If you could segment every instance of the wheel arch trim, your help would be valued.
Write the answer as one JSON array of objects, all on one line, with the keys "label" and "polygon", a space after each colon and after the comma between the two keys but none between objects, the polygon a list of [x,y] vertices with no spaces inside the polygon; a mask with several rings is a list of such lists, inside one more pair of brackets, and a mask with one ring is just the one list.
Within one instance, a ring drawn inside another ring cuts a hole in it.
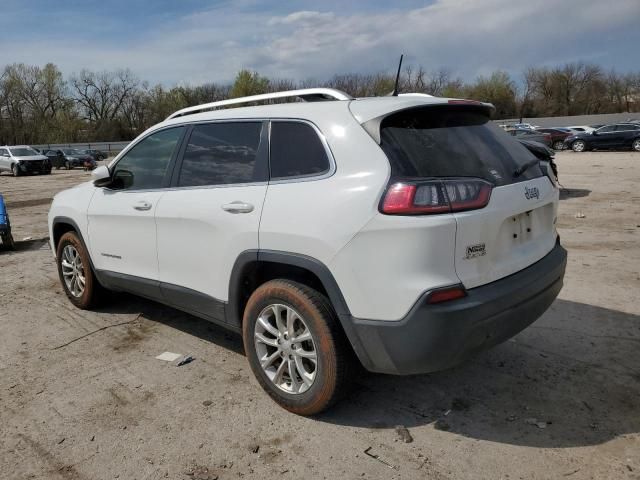
[{"label": "wheel arch trim", "polygon": [[86,251],[89,258],[90,263],[91,267],[94,272],[96,271],[91,256],[90,251],[87,246],[83,237],[81,230],[76,222],[72,218],[64,216],[56,216],[52,221],[52,228],[51,232],[52,236],[51,241],[52,245],[54,248],[54,253],[57,257],[57,244],[54,237],[53,237],[55,230],[56,225],[61,224],[65,224],[70,225],[78,236],[83,247]]}]

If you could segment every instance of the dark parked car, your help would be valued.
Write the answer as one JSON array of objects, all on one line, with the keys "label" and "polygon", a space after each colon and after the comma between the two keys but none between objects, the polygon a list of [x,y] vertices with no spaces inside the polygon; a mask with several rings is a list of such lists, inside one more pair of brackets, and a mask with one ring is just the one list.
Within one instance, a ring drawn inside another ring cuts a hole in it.
[{"label": "dark parked car", "polygon": [[603,150],[610,149],[631,149],[640,152],[640,125],[635,123],[622,123],[613,125],[606,125],[590,133],[582,133],[569,136],[565,140],[566,147],[571,149],[576,152],[580,152],[592,149],[599,149]]},{"label": "dark parked car", "polygon": [[551,136],[552,146],[555,150],[560,150],[564,149],[564,141],[567,137],[571,135],[570,131],[566,129],[554,128],[539,128],[535,131],[549,134]]},{"label": "dark parked car", "polygon": [[80,150],[72,149],[58,149],[54,150],[49,150],[44,153],[50,159],[53,166],[57,169],[62,167],[69,169],[76,167],[82,167],[88,170],[91,170],[97,166],[95,159],[91,155],[87,154]]},{"label": "dark parked car", "polygon": [[82,151],[85,152],[83,153],[90,155],[94,158],[95,161],[99,161],[103,160],[107,158],[107,156],[105,153],[95,149],[87,149]]},{"label": "dark parked car", "polygon": [[551,148],[552,144],[551,136],[547,133],[540,133],[536,130],[516,129],[507,130],[507,134],[508,133],[520,140],[536,141],[545,145]]}]

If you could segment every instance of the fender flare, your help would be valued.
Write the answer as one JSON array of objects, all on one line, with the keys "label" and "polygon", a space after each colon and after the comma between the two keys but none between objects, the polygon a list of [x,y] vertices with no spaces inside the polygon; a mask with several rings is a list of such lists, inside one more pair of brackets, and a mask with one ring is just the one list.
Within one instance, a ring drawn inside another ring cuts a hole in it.
[{"label": "fender flare", "polygon": [[251,264],[263,262],[277,263],[294,266],[308,270],[318,278],[324,288],[335,311],[348,340],[357,356],[363,361],[369,358],[354,328],[353,318],[340,288],[328,267],[322,262],[312,257],[302,254],[282,251],[268,250],[248,250],[241,253],[234,264],[230,278],[228,302],[226,313],[227,322],[240,326],[242,321],[241,313],[238,308],[240,297],[242,277]]},{"label": "fender flare", "polygon": [[[52,230],[51,232],[53,236],[56,224],[67,224],[73,227],[74,231],[78,236],[89,257],[90,265],[93,271],[96,272],[91,256],[90,251],[87,246],[83,237],[81,230],[75,221],[69,217],[63,216],[56,216],[52,221]],[[52,246],[55,246],[54,255],[57,255],[57,245],[52,245],[56,238],[51,238]]]}]

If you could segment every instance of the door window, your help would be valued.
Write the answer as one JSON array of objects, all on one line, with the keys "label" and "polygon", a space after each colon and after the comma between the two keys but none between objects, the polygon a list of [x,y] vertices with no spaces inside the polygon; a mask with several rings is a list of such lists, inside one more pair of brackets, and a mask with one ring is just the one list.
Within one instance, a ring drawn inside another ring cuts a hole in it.
[{"label": "door window", "polygon": [[178,127],[163,130],[148,136],[139,142],[122,157],[115,166],[112,176],[114,180],[111,188],[130,190],[163,188],[168,167],[184,131],[184,127]]},{"label": "door window", "polygon": [[326,150],[315,129],[306,123],[277,121],[271,123],[270,160],[271,180],[320,175],[329,171],[330,165]]},{"label": "door window", "polygon": [[612,126],[607,126],[603,127],[596,131],[599,133],[609,133],[614,131],[615,127],[614,125],[610,125]]},{"label": "door window", "polygon": [[178,181],[178,186],[204,186],[251,183],[267,180],[266,162],[261,160],[260,149],[261,133],[263,126],[262,122],[228,122],[196,125],[192,131],[183,158]]}]

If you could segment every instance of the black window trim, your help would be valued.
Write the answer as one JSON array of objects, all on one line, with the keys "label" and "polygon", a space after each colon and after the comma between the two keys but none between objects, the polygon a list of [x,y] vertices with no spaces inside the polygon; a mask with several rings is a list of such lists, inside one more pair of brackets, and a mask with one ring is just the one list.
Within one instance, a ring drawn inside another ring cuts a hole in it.
[{"label": "black window trim", "polygon": [[[322,180],[330,177],[334,175],[337,169],[334,156],[324,135],[318,127],[312,122],[306,119],[290,118],[271,118],[269,121],[269,161],[271,154],[271,125],[276,122],[293,122],[302,123],[310,126],[315,132],[322,144],[329,163],[329,169],[323,172],[305,175],[293,176],[285,178],[277,179],[269,179],[269,185],[276,185],[290,183],[296,183]],[[271,171],[269,166],[269,172]]]},{"label": "black window trim", "polygon": [[111,176],[116,168],[118,163],[136,146],[151,136],[162,131],[175,128],[180,128],[183,130],[181,135],[177,142],[177,148],[175,148],[166,170],[161,187],[153,188],[114,189],[107,187],[102,187],[115,192],[130,193],[149,192],[164,191],[169,187],[176,162],[185,140],[188,125],[182,124],[173,124],[152,131],[135,142],[131,142],[107,167]]}]

